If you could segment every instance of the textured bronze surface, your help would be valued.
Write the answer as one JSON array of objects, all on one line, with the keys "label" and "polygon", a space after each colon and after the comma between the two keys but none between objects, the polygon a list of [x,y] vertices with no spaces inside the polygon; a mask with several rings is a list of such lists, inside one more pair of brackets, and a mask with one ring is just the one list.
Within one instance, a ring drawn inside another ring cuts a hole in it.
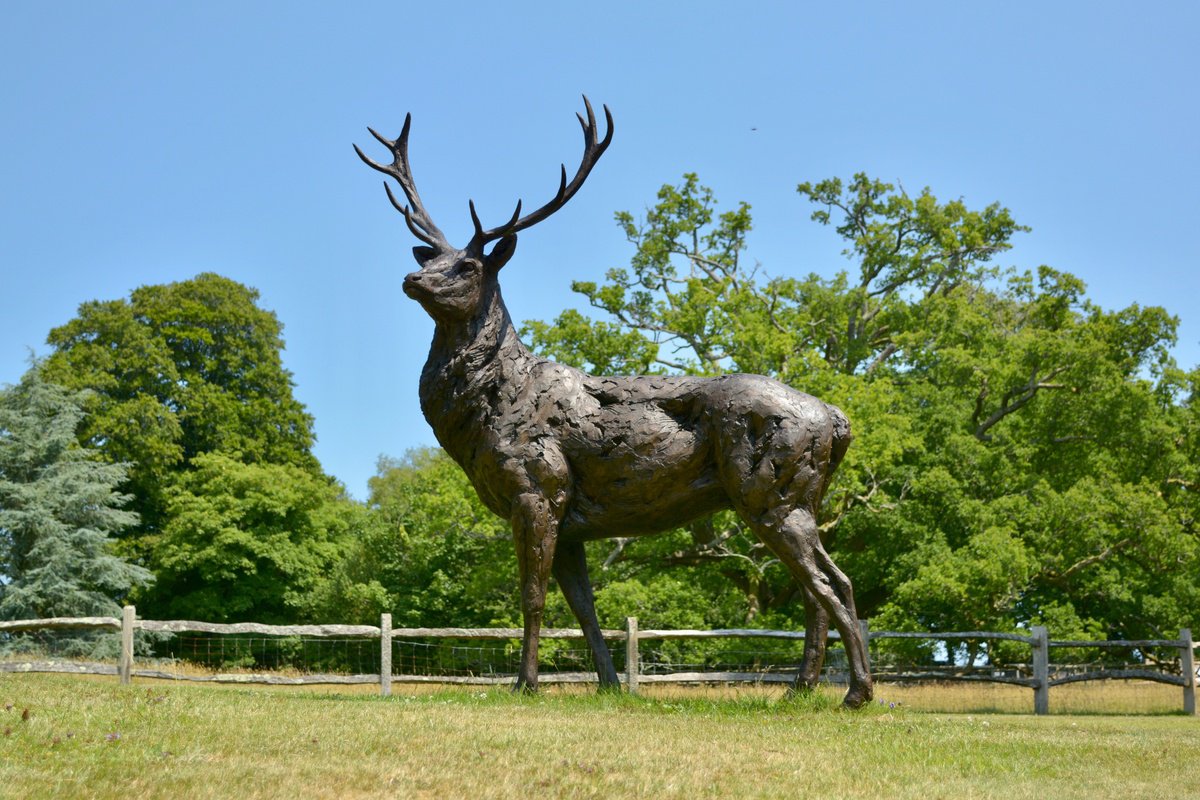
[{"label": "textured bronze surface", "polygon": [[596,377],[532,354],[519,340],[501,295],[497,274],[514,253],[517,232],[550,216],[574,195],[612,139],[612,117],[605,106],[607,135],[600,141],[593,109],[584,97],[588,119],[578,116],[586,140],[581,165],[569,183],[564,165],[559,190],[550,202],[522,218],[520,201],[507,223],[485,231],[471,203],[475,234],[463,250],[451,246],[423,208],[408,165],[409,117],[395,142],[370,131],[394,155],[392,164],[377,164],[355,148],[365,163],[397,180],[408,202],[401,206],[386,183],[389,198],[424,245],[413,248],[420,269],[404,278],[404,290],[435,319],[434,340],[419,383],[422,410],[442,446],[463,467],[486,506],[511,522],[520,575],[524,633],[517,689],[537,690],[538,642],[549,577],[554,574],[592,649],[602,690],[618,687],[618,677],[596,618],[583,545],[589,539],[656,534],[721,509],[733,509],[804,586],[808,637],[797,687],[815,686],[822,661],[830,621],[843,636],[852,676],[845,704],[857,708],[873,695],[866,648],[856,617],[851,582],[834,564],[820,542],[816,516],[824,493],[851,440],[849,422],[838,408],[763,376],[679,377]]}]

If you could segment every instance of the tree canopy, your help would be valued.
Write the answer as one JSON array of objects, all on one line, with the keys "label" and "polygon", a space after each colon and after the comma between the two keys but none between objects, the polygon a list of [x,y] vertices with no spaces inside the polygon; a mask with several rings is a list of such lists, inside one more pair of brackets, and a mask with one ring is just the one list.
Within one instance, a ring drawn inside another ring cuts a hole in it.
[{"label": "tree canopy", "polygon": [[362,620],[377,619],[378,612],[391,609],[396,626],[468,626],[513,625],[519,618],[519,608],[511,601],[516,595],[516,567],[508,524],[485,508],[462,470],[443,451],[432,449],[417,449],[400,459],[380,458],[377,475],[370,479],[369,505],[378,523],[357,541],[356,548],[333,578],[341,596],[362,599],[374,592],[378,605],[362,607]]},{"label": "tree canopy", "polygon": [[339,563],[352,542],[364,533],[364,509],[345,499],[332,483],[295,465],[245,463],[221,452],[196,455],[192,468],[169,487],[166,502],[166,523],[148,559],[158,578],[155,587],[144,596],[148,607],[168,618],[197,618],[213,621],[255,621],[281,624],[313,617],[317,594],[328,572]]},{"label": "tree canopy", "polygon": [[312,611],[312,593],[358,529],[361,512],[322,471],[311,451],[314,440],[311,417],[293,395],[292,374],[282,366],[282,326],[273,312],[258,307],[259,292],[225,277],[207,272],[184,282],[139,287],[126,299],[85,302],[74,319],[51,331],[47,340],[55,348],[44,364],[47,377],[81,391],[86,414],[78,430],[79,441],[110,463],[129,465],[123,487],[141,518],[120,540],[121,551],[153,571],[158,581],[135,595],[145,614],[217,620],[253,619],[282,622],[304,617]]},{"label": "tree canopy", "polygon": [[281,365],[282,327],[275,314],[257,307],[258,292],[222,276],[206,272],[189,281],[136,288],[127,299],[83,302],[75,318],[49,332],[48,343],[54,348],[46,363],[46,377],[70,389],[89,389],[80,442],[101,452],[110,462],[130,464],[127,487],[142,523],[131,531],[131,552],[140,553],[143,538],[163,531],[167,487],[203,453],[236,453],[243,463],[291,464],[317,475],[321,469],[310,451],[314,440],[311,417],[292,395],[292,375]]}]

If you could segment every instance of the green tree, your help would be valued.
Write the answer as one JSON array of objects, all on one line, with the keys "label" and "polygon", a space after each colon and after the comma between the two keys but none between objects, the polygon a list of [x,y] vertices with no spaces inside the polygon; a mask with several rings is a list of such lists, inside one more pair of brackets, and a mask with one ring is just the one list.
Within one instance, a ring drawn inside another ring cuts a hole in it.
[{"label": "green tree", "polygon": [[134,497],[132,507],[141,515],[141,524],[130,531],[127,552],[143,556],[166,525],[166,489],[204,453],[236,453],[244,463],[292,465],[318,476],[321,469],[310,451],[314,440],[311,417],[293,396],[291,374],[281,365],[282,325],[272,312],[258,308],[258,292],[221,276],[206,273],[184,282],[139,287],[126,299],[82,303],[75,319],[51,331],[47,340],[54,350],[45,363],[48,378],[72,389],[89,389],[86,417],[78,432],[81,443],[97,450],[110,462],[131,464],[126,488]]},{"label": "green tree", "polygon": [[[977,286],[997,273],[990,263],[995,255],[1009,249],[1012,235],[1029,229],[1016,223],[1008,210],[995,202],[978,211],[969,209],[962,200],[940,203],[927,186],[916,199],[894,186],[859,173],[846,185],[838,178],[798,184],[797,191],[812,203],[825,207],[811,213],[811,219],[823,225],[833,224],[835,210],[842,216],[835,229],[848,246],[842,253],[856,262],[854,271],[840,274],[827,288],[835,288],[833,308],[821,309],[827,314],[818,346],[825,360],[844,373],[871,372],[892,358],[902,347],[896,335],[919,328],[923,307],[932,299],[949,294],[965,284]],[[781,297],[790,297],[790,283],[779,283]]]},{"label": "green tree", "polygon": [[296,465],[244,463],[234,455],[207,453],[194,457],[191,469],[172,484],[166,495],[166,524],[153,549],[150,564],[158,579],[144,601],[148,613],[166,618],[198,618],[210,621],[254,621],[277,624],[312,619],[323,612],[318,603],[328,576],[369,525],[364,507],[345,498],[331,482]]},{"label": "green tree", "polygon": [[82,396],[45,381],[40,364],[34,362],[18,385],[0,389],[0,577],[0,619],[119,615],[120,604],[133,587],[150,583],[151,573],[116,556],[112,549],[112,536],[136,522],[136,515],[122,508],[129,498],[115,490],[126,474],[124,465],[102,463],[92,451],[77,446],[76,431],[84,417]]},{"label": "green tree", "polygon": [[[853,520],[840,531],[849,550],[848,565],[890,589],[881,623],[914,627],[1012,627],[1051,618],[1076,627],[1060,635],[1100,631],[1125,638],[1154,638],[1188,623],[1188,615],[1161,613],[1160,600],[1172,594],[1179,577],[1197,571],[1194,532],[1173,515],[1166,499],[1178,440],[1178,408],[1166,377],[1176,372],[1166,349],[1174,340],[1175,320],[1156,307],[1104,311],[1086,301],[1081,281],[1043,266],[1036,274],[1015,274],[1001,290],[966,285],[933,304],[919,342],[909,336],[903,386],[914,407],[912,418],[926,446],[912,462],[907,500],[885,518]],[[936,583],[951,573],[978,602],[935,603]],[[912,553],[882,564],[874,557],[879,542],[911,542]],[[1015,582],[1003,589],[988,581],[998,567]]]},{"label": "green tree", "polygon": [[372,535],[362,540],[359,558],[371,562],[370,573],[388,595],[397,625],[413,626],[510,625],[519,620],[516,567],[509,525],[484,507],[463,471],[440,449],[416,449],[401,459],[380,458],[377,475],[370,479],[370,505],[383,523],[372,530]]}]

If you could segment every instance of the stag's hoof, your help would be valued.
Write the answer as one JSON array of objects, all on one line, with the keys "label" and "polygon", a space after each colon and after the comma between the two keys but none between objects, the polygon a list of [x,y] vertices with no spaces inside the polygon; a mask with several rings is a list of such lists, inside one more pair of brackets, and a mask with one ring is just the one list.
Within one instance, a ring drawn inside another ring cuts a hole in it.
[{"label": "stag's hoof", "polygon": [[851,687],[844,698],[842,705],[846,708],[851,710],[860,708],[869,702],[873,696],[873,689],[870,685],[861,687]]}]

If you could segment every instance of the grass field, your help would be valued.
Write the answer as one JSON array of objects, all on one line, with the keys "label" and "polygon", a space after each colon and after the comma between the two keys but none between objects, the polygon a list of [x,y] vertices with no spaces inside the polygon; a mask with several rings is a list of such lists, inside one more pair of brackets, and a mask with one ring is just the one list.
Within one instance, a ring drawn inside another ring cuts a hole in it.
[{"label": "grass field", "polygon": [[[388,700],[360,691],[223,687],[151,683],[122,687],[110,678],[45,675],[0,675],[0,797],[7,798],[527,797],[782,798],[1148,798],[1196,796],[1200,719],[1171,715],[1060,714],[1040,718],[1024,713],[1030,705],[1027,690],[1008,697],[953,688],[928,698],[935,688],[880,687],[885,703],[855,713],[839,710],[833,692],[794,702],[767,691],[662,689],[644,697],[601,696],[575,691],[547,692],[541,697],[515,697],[502,690],[428,691],[399,686]],[[1178,707],[1178,689],[1164,699],[1164,710]],[[1146,688],[1115,686],[1118,694]]]}]

